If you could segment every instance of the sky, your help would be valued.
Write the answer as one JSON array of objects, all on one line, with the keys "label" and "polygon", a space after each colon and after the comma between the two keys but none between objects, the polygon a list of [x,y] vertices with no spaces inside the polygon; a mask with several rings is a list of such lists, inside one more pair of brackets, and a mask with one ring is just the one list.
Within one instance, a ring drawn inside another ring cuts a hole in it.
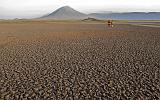
[{"label": "sky", "polygon": [[160,0],[0,0],[0,19],[6,18],[32,18],[42,16],[44,15],[52,12],[58,8],[62,7],[63,6],[69,6],[81,12],[85,13],[104,12],[145,12],[160,12]]}]

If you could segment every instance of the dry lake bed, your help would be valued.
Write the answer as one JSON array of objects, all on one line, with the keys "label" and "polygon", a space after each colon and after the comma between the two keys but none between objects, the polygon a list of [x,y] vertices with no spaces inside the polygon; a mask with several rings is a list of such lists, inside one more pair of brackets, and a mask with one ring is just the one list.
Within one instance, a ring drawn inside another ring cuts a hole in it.
[{"label": "dry lake bed", "polygon": [[59,22],[51,21],[1,21],[0,24],[0,100],[131,100],[160,100],[160,28],[154,27],[139,26],[127,24],[117,24],[112,28],[106,26],[105,23],[99,22],[69,22],[63,21]]}]

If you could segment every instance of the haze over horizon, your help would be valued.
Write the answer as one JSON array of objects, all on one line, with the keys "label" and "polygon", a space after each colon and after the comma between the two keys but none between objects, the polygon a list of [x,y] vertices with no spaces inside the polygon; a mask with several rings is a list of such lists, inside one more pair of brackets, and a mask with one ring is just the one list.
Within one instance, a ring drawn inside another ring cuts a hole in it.
[{"label": "haze over horizon", "polygon": [[50,13],[63,6],[69,6],[81,12],[86,13],[103,12],[107,11],[118,12],[160,12],[160,1],[158,0],[100,0],[96,1],[90,0],[2,0],[4,1],[0,1],[0,17],[1,19],[14,18],[32,18],[44,15]]}]

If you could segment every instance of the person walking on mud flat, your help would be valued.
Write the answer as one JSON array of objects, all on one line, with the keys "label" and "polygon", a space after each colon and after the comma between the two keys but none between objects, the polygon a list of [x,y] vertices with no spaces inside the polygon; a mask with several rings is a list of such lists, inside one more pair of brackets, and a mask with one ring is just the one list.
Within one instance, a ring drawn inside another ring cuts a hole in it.
[{"label": "person walking on mud flat", "polygon": [[113,22],[112,20],[108,20],[107,24],[108,22],[108,27],[114,27]]}]

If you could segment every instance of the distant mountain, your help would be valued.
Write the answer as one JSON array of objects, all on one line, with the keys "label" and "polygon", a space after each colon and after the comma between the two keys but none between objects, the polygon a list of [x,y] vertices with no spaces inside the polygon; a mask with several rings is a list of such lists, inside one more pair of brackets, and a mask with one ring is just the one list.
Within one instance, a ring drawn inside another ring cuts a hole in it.
[{"label": "distant mountain", "polygon": [[93,13],[88,15],[91,17],[102,19],[108,19],[123,20],[160,20],[160,12],[147,12],[149,13],[143,12],[130,12],[126,13]]},{"label": "distant mountain", "polygon": [[122,20],[160,20],[160,12],[147,12],[149,13],[143,12],[128,12],[122,13],[108,12],[98,13],[85,14],[75,10],[72,8],[68,6],[64,6],[49,14],[45,15],[38,19],[49,19],[64,20],[74,20],[79,19],[83,20],[81,19],[94,20],[92,19],[86,19],[89,18],[101,19],[107,19]]},{"label": "distant mountain", "polygon": [[86,17],[89,16],[85,14],[75,10],[72,8],[68,6],[63,6],[65,7],[62,7],[58,9],[50,14],[44,16],[39,19],[50,19],[65,20],[80,19],[88,18]]}]

